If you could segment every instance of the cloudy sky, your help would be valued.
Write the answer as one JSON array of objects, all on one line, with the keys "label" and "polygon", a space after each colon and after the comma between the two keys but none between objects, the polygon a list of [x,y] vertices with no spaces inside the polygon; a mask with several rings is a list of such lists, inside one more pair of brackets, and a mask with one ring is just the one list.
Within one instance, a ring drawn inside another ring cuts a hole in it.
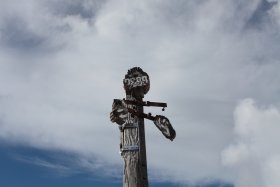
[{"label": "cloudy sky", "polygon": [[67,186],[72,187],[103,186],[110,187],[122,185],[122,169],[123,161],[118,152],[119,142],[119,128],[110,122],[109,115],[113,99],[126,97],[121,83],[128,69],[136,66],[140,67],[150,75],[151,88],[144,100],[167,102],[169,107],[164,113],[159,109],[146,108],[145,111],[167,116],[177,132],[177,138],[172,142],[166,139],[150,121],[146,121],[146,132],[147,152],[150,186],[249,187],[280,187],[280,150],[279,146],[280,118],[280,61],[280,4],[275,0],[171,0],[27,0],[23,1],[9,0],[0,0],[0,185],[7,187],[32,186]]}]

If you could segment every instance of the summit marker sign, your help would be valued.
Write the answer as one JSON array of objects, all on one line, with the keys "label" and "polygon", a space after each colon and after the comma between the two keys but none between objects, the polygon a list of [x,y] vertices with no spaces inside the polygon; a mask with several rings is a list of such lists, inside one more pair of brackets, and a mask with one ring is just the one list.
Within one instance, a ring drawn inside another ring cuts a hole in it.
[{"label": "summit marker sign", "polygon": [[144,95],[147,94],[150,88],[150,80],[148,74],[138,67],[134,67],[127,72],[123,81],[126,97],[125,99],[114,99],[110,116],[111,121],[118,124],[121,133],[120,140],[120,152],[124,160],[124,166],[123,187],[148,187],[148,180],[147,165],[146,152],[145,133],[144,120],[145,118],[153,121],[156,127],[161,131],[164,136],[172,141],[176,137],[176,133],[167,117],[159,115],[154,116],[150,113],[147,114],[143,112],[143,107],[146,106],[163,107],[163,112],[167,104],[165,103],[143,101]]}]

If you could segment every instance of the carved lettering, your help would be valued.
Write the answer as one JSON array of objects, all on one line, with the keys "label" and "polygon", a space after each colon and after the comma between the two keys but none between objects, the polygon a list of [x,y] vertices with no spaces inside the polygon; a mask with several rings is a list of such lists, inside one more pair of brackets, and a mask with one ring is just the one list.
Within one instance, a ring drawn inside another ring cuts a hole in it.
[{"label": "carved lettering", "polygon": [[140,76],[142,77],[131,78],[127,78],[123,80],[124,84],[130,87],[144,86],[150,83],[149,82],[149,81],[147,76]]}]

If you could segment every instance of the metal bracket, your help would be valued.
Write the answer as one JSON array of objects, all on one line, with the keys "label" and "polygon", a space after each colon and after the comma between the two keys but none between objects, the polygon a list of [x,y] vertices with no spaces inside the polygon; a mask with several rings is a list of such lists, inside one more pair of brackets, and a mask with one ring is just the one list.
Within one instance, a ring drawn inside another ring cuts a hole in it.
[{"label": "metal bracket", "polygon": [[139,146],[137,145],[131,145],[127,146],[123,146],[121,149],[121,153],[125,151],[139,151]]},{"label": "metal bracket", "polygon": [[139,127],[138,124],[132,123],[125,123],[121,125],[119,125],[120,132],[121,131],[125,130],[123,129],[132,128],[138,128]]}]

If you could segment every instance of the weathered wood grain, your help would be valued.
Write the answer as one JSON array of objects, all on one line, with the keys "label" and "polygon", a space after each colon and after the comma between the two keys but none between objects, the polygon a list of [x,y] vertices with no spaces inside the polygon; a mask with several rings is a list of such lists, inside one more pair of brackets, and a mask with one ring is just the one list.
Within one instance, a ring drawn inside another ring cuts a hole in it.
[{"label": "weathered wood grain", "polygon": [[[125,128],[122,133],[121,140],[123,148],[130,146],[139,146],[139,150],[131,151],[123,151],[122,155],[124,159],[124,187],[148,187],[147,167],[146,160],[145,134],[144,129],[144,119],[133,115],[134,114],[128,113],[127,123],[134,123],[135,126],[138,126],[138,128]],[[135,105],[128,104],[127,107],[139,110],[139,111],[143,111],[143,106],[135,108]],[[135,98],[131,95],[126,95],[126,100],[135,100]]]}]

